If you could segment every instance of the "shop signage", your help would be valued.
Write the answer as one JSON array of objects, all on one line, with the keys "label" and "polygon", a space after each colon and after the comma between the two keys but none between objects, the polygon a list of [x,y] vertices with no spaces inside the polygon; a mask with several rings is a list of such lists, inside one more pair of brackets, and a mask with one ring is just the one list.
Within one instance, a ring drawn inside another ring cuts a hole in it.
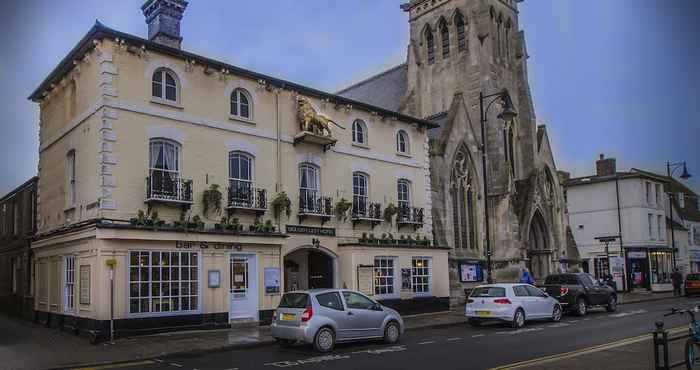
[{"label": "shop signage", "polygon": [[333,228],[314,227],[297,225],[286,225],[286,233],[299,234],[315,235],[324,236],[335,236],[336,234],[335,229]]},{"label": "shop signage", "polygon": [[468,263],[461,263],[460,266],[460,282],[478,282],[483,281],[483,272],[480,264]]},{"label": "shop signage", "polygon": [[276,267],[271,268],[265,268],[264,270],[265,290],[265,294],[280,294],[280,269]]},{"label": "shop signage", "polygon": [[208,287],[211,288],[219,288],[220,286],[220,270],[209,270],[208,273]]},{"label": "shop signage", "polygon": [[189,241],[176,241],[176,248],[181,249],[205,249],[228,250],[235,250],[240,251],[242,248],[240,244],[234,243],[212,242],[203,241],[199,242]]},{"label": "shop signage", "polygon": [[628,251],[626,255],[628,256],[626,257],[632,259],[635,258],[647,258],[647,253],[644,251]]},{"label": "shop signage", "polygon": [[374,271],[374,266],[357,266],[358,291],[362,293],[370,296],[375,294],[374,287],[374,277],[373,279]]}]

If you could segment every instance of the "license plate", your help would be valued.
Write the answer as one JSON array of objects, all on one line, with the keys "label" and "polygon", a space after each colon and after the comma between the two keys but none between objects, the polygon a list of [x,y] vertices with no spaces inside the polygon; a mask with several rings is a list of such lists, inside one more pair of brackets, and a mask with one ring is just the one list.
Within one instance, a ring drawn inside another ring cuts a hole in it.
[{"label": "license plate", "polygon": [[490,311],[476,311],[477,316],[483,317],[487,317],[491,315]]},{"label": "license plate", "polygon": [[283,313],[281,318],[283,322],[284,321],[294,321],[296,317],[294,316],[296,315],[292,314]]}]

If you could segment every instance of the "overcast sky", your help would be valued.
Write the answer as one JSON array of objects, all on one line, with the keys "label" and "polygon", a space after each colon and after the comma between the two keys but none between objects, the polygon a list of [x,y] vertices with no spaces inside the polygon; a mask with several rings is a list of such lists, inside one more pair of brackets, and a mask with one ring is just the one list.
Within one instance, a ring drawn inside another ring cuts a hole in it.
[{"label": "overcast sky", "polygon": [[[548,127],[558,168],[579,176],[591,175],[599,152],[617,158],[618,169],[637,167],[664,173],[666,161],[688,161],[689,171],[697,176],[690,180],[693,188],[700,192],[700,99],[699,2],[694,0],[527,0],[521,4],[521,26],[525,31],[529,55],[529,74],[538,121]],[[408,39],[407,15],[398,8],[403,0],[236,0],[191,0],[183,21],[183,49],[331,92],[404,61]],[[0,111],[4,114],[0,124],[0,196],[36,173],[38,153],[38,107],[26,98],[98,19],[110,27],[144,37],[147,29],[140,10],[141,0],[1,0],[0,5],[0,46]]]}]

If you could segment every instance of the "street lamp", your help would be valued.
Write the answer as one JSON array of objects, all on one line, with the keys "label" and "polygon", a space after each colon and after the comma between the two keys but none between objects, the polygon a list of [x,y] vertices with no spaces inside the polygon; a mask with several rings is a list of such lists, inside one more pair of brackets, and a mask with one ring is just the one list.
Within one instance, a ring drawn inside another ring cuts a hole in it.
[{"label": "street lamp", "polygon": [[[485,126],[487,119],[486,115],[493,103],[500,100],[502,105],[502,110],[497,116],[500,120],[509,121],[516,117],[517,113],[514,108],[512,100],[506,88],[497,93],[486,95],[480,92],[479,102],[480,106],[481,141],[483,180],[484,206],[486,243],[487,273],[487,281],[489,284],[493,283],[492,268],[492,259],[491,261],[492,252],[490,242],[490,225],[488,209],[487,167],[487,154],[486,149]],[[488,105],[484,109],[484,100],[492,98]]]},{"label": "street lamp", "polygon": [[669,179],[669,187],[668,191],[669,199],[669,211],[671,223],[670,227],[671,231],[672,251],[673,259],[673,263],[674,271],[677,265],[676,258],[676,251],[674,230],[673,219],[673,204],[672,206],[673,193],[671,190],[671,182],[673,173],[678,169],[682,167],[683,171],[679,178],[686,180],[691,177],[687,170],[686,162],[684,161],[682,162],[677,162],[675,163],[667,162],[667,175]]}]

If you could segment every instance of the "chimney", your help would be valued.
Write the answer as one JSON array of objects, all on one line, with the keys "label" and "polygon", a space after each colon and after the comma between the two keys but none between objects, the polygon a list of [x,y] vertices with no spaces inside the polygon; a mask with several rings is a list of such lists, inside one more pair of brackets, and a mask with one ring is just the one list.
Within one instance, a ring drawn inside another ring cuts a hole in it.
[{"label": "chimney", "polygon": [[616,174],[616,160],[613,158],[604,158],[604,154],[600,154],[599,160],[596,161],[596,176],[611,176]]},{"label": "chimney", "polygon": [[180,33],[180,23],[184,12],[188,5],[188,2],[184,0],[147,0],[141,8],[148,24],[148,37],[151,41],[174,48],[180,49],[182,40]]}]

